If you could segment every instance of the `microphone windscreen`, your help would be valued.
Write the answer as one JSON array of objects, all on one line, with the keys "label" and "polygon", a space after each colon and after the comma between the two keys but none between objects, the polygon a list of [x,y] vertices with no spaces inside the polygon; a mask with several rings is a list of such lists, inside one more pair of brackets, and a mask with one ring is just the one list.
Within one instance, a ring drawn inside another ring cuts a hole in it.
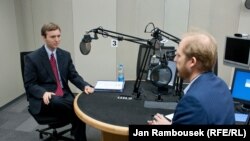
[{"label": "microphone windscreen", "polygon": [[80,50],[83,55],[88,55],[91,49],[91,37],[89,35],[85,35],[81,42],[80,43]]},{"label": "microphone windscreen", "polygon": [[248,9],[250,9],[250,0],[246,0],[245,3],[245,7]]},{"label": "microphone windscreen", "polygon": [[88,55],[91,49],[91,45],[90,42],[88,43],[81,42],[80,45],[80,50],[83,55]]}]

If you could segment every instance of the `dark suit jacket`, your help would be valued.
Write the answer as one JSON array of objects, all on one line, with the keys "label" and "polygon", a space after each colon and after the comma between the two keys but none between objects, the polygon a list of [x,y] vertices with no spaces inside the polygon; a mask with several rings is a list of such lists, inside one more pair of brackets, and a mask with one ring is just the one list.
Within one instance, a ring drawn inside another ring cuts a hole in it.
[{"label": "dark suit jacket", "polygon": [[[40,112],[42,102],[42,98],[43,94],[47,91],[52,92],[56,90],[56,79],[51,68],[48,56],[44,46],[42,46],[42,47],[29,54],[25,56],[24,79],[24,84],[29,103],[30,103],[30,109],[33,114],[36,114]],[[87,85],[89,85],[88,83],[83,80],[83,79],[78,73],[73,65],[70,53],[59,48],[58,47],[56,53],[57,57],[57,61],[59,69],[62,82],[63,83],[64,91],[66,91],[66,94],[71,94],[73,95],[68,85],[68,81],[72,82],[75,86],[81,90]]]},{"label": "dark suit jacket", "polygon": [[234,110],[234,106],[232,97],[227,85],[219,78],[211,72],[207,72],[200,75],[200,77],[196,79],[187,92],[178,103],[173,119],[173,124],[205,124],[220,125],[233,124],[235,123]]}]

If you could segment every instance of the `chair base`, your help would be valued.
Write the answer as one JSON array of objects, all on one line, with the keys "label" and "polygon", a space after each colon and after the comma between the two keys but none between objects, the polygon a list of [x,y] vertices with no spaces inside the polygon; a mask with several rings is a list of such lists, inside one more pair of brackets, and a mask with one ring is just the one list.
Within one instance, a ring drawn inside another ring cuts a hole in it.
[{"label": "chair base", "polygon": [[[69,137],[63,136],[65,133],[70,132],[71,132],[71,129],[67,129],[59,132],[55,129],[51,129],[54,130],[50,132],[49,129],[50,131],[51,127],[46,127],[48,128],[40,129],[35,130],[39,132],[39,138],[43,140],[44,141],[60,141],[58,140],[63,141],[61,140],[66,141],[74,141],[74,139]],[[47,136],[49,136],[44,139],[44,135]]]}]

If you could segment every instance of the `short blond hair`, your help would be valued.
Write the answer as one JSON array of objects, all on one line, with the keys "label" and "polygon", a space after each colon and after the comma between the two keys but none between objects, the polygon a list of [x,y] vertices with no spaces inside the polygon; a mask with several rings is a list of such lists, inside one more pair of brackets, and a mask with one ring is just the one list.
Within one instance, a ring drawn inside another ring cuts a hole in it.
[{"label": "short blond hair", "polygon": [[189,58],[195,57],[199,63],[198,68],[199,70],[204,71],[212,71],[213,68],[217,61],[217,43],[214,37],[210,34],[206,32],[202,31],[194,30],[196,31],[190,31],[184,35],[184,38],[188,38],[186,43],[185,45],[184,54]]}]

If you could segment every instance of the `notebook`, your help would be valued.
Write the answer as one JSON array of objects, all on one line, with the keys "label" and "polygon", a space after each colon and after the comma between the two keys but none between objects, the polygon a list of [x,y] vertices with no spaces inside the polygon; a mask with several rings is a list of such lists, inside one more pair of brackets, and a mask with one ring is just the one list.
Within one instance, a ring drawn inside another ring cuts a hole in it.
[{"label": "notebook", "polygon": [[249,120],[249,114],[241,113],[235,113],[235,118],[236,124],[248,124]]},{"label": "notebook", "polygon": [[95,91],[101,91],[116,92],[123,92],[124,87],[125,83],[126,82],[118,81],[97,81],[96,85],[95,86]]}]

